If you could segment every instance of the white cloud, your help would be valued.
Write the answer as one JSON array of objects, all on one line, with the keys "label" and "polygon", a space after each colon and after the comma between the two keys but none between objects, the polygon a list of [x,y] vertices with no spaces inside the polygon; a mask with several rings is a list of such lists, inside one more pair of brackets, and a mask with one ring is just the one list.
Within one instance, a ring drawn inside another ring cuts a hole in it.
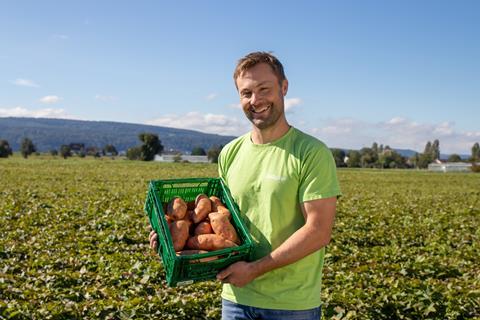
[{"label": "white cloud", "polygon": [[[301,105],[302,101],[300,98],[288,98],[284,100],[285,108],[285,112],[289,112],[288,113],[292,112],[293,109],[300,105]],[[242,109],[242,105],[239,103],[233,103],[228,106],[229,108],[238,109]]]},{"label": "white cloud", "polygon": [[13,108],[0,108],[0,117],[22,117],[45,118],[51,118],[74,119],[79,119],[66,113],[64,109],[57,109],[49,108],[34,110],[30,110],[21,106],[18,106]]},{"label": "white cloud", "polygon": [[218,95],[219,94],[213,93],[210,94],[205,97],[207,99],[205,100],[211,101],[215,99]]},{"label": "white cloud", "polygon": [[148,121],[147,124],[186,129],[216,134],[237,136],[247,132],[250,128],[248,121],[244,119],[240,120],[234,117],[229,117],[225,115],[213,114],[206,114],[198,112],[189,112],[182,115],[172,114]]},{"label": "white cloud", "polygon": [[96,94],[94,98],[99,101],[106,102],[113,102],[118,100],[118,97],[109,95]]},{"label": "white cloud", "polygon": [[12,83],[12,84],[20,86],[33,87],[38,87],[40,86],[33,81],[28,79],[19,78],[10,82]]},{"label": "white cloud", "polygon": [[58,102],[63,99],[55,95],[50,95],[48,96],[42,97],[39,101],[44,104],[53,104]]},{"label": "white cloud", "polygon": [[336,147],[358,149],[371,146],[373,142],[401,149],[410,149],[422,152],[427,141],[440,140],[440,149],[442,153],[450,153],[469,154],[472,145],[480,140],[480,131],[466,132],[460,131],[455,129],[455,124],[450,122],[434,123],[420,123],[401,117],[397,117],[381,122],[368,122],[352,118],[332,119],[321,121],[325,124],[309,131],[332,147]]},{"label": "white cloud", "polygon": [[302,103],[302,100],[299,98],[288,98],[286,99],[285,100],[285,111],[287,112],[291,112],[293,108],[295,108],[296,107]]}]

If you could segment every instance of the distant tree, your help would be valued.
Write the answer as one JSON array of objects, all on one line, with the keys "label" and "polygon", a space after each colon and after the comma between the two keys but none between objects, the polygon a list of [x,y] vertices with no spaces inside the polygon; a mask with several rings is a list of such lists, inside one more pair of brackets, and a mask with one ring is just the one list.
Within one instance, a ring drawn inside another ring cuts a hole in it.
[{"label": "distant tree", "polygon": [[92,156],[96,158],[100,157],[102,152],[102,150],[94,146],[90,146],[85,149],[87,157],[88,156]]},{"label": "distant tree", "polygon": [[429,166],[427,165],[431,163],[437,158],[434,158],[434,154],[435,156],[437,152],[435,148],[430,141],[428,141],[425,146],[424,151],[421,155],[420,153],[417,163],[417,167],[423,169],[425,169]]},{"label": "distant tree", "polygon": [[107,144],[103,149],[103,153],[104,155],[108,155],[117,156],[118,154],[118,152],[114,145],[110,144]]},{"label": "distant tree", "polygon": [[51,151],[50,149],[50,154],[53,156],[57,156],[58,155],[58,151],[56,149],[52,149]]},{"label": "distant tree", "polygon": [[69,145],[61,145],[60,150],[59,152],[61,156],[65,159],[72,156],[71,150]]},{"label": "distant tree", "polygon": [[335,161],[336,165],[336,167],[344,167],[346,166],[345,161],[345,155],[346,157],[345,151],[341,149],[333,148],[331,151]]},{"label": "distant tree", "polygon": [[0,140],[0,158],[8,158],[8,156],[12,155],[12,150],[7,140]]},{"label": "distant tree", "polygon": [[429,166],[427,165],[433,162],[431,154],[427,153],[422,153],[424,154],[420,154],[417,164],[417,167],[421,169],[425,169]]},{"label": "distant tree", "polygon": [[379,153],[380,153],[378,146],[379,145],[375,142],[374,141],[371,148],[373,152],[378,154]]},{"label": "distant tree", "polygon": [[409,163],[412,167],[416,168],[418,167],[419,157],[420,159],[420,154],[416,152],[414,155],[409,158]]},{"label": "distant tree", "polygon": [[82,149],[78,154],[79,157],[81,158],[85,158],[86,157],[86,153],[85,150]]},{"label": "distant tree", "polygon": [[360,152],[355,150],[350,150],[352,151],[349,151],[347,156],[348,158],[347,162],[347,166],[350,168],[359,167],[361,166],[361,156]]},{"label": "distant tree", "polygon": [[447,162],[462,162],[462,158],[457,154],[451,154],[448,158]]},{"label": "distant tree", "polygon": [[391,149],[387,146],[384,150],[382,154],[379,155],[379,158],[378,163],[380,164],[382,168],[406,168],[407,166],[407,162],[406,158],[402,157],[399,153]]},{"label": "distant tree", "polygon": [[207,155],[206,151],[202,148],[200,147],[196,147],[192,149],[191,154],[192,155],[197,155],[202,156]]},{"label": "distant tree", "polygon": [[428,141],[424,149],[424,152],[422,153],[427,154],[431,154],[432,145],[430,141]]},{"label": "distant tree", "polygon": [[36,152],[36,148],[31,139],[25,137],[21,142],[20,150],[21,154],[25,159],[29,157],[28,156],[35,152]]},{"label": "distant tree", "polygon": [[208,158],[210,162],[214,163],[218,163],[218,159],[223,146],[219,145],[221,146],[214,145],[208,150],[207,155]]},{"label": "distant tree", "polygon": [[140,160],[146,161],[150,161],[153,160],[156,154],[161,154],[163,151],[163,146],[161,143],[157,134],[149,133],[143,133],[139,134],[139,138],[143,143],[140,147],[141,149],[141,153]]},{"label": "distant tree", "polygon": [[140,147],[133,147],[128,149],[126,155],[127,159],[132,160],[140,160],[141,158],[141,152],[142,152]]},{"label": "distant tree", "polygon": [[365,168],[369,168],[376,167],[376,166],[378,159],[378,154],[374,152],[371,148],[365,148],[367,147],[360,149],[361,160],[360,158],[361,166]]},{"label": "distant tree", "polygon": [[480,146],[478,142],[477,142],[472,146],[471,151],[471,161],[476,162],[476,161],[480,161]]},{"label": "distant tree", "polygon": [[438,139],[435,139],[433,143],[430,152],[433,160],[441,159],[440,158],[440,149],[439,144],[440,144]]}]

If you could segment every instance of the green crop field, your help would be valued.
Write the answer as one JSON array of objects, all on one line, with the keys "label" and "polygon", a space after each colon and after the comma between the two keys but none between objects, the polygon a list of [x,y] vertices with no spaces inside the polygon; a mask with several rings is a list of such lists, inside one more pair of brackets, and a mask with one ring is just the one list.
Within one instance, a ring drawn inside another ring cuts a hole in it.
[{"label": "green crop field", "polygon": [[[217,176],[216,165],[151,163],[124,160],[34,157],[25,160],[17,156],[0,160],[0,319],[220,319],[220,284],[212,281],[176,288],[167,288],[160,260],[147,246],[148,222],[143,210],[148,181],[152,179]],[[324,319],[480,319],[480,174],[445,174],[420,171],[338,170],[344,196],[339,199],[337,218],[332,241],[327,250],[322,296]]]}]

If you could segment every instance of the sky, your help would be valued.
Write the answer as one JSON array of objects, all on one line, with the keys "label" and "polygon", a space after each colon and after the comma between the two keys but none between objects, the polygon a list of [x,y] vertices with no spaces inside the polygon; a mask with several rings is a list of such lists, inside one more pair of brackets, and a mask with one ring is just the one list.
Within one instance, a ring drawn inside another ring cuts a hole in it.
[{"label": "sky", "polygon": [[290,88],[285,101],[287,118],[290,124],[320,139],[332,148],[361,149],[375,142],[395,148],[410,149],[422,152],[427,141],[439,140],[441,153],[470,154],[472,145],[480,139],[480,1],[249,1],[48,1],[6,1],[0,1],[0,117],[40,117],[136,123],[197,130],[202,132],[237,136],[248,132],[251,126],[242,112],[232,76],[236,61],[248,53],[254,51],[271,51],[283,63]]}]

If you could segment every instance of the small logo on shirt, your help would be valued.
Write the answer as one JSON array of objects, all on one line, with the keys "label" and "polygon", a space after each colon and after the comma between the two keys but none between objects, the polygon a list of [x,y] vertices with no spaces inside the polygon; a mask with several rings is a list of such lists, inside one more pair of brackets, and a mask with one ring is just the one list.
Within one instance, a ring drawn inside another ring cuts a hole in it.
[{"label": "small logo on shirt", "polygon": [[287,177],[281,176],[270,174],[266,174],[264,177],[265,180],[283,181],[286,181],[287,179]]}]

